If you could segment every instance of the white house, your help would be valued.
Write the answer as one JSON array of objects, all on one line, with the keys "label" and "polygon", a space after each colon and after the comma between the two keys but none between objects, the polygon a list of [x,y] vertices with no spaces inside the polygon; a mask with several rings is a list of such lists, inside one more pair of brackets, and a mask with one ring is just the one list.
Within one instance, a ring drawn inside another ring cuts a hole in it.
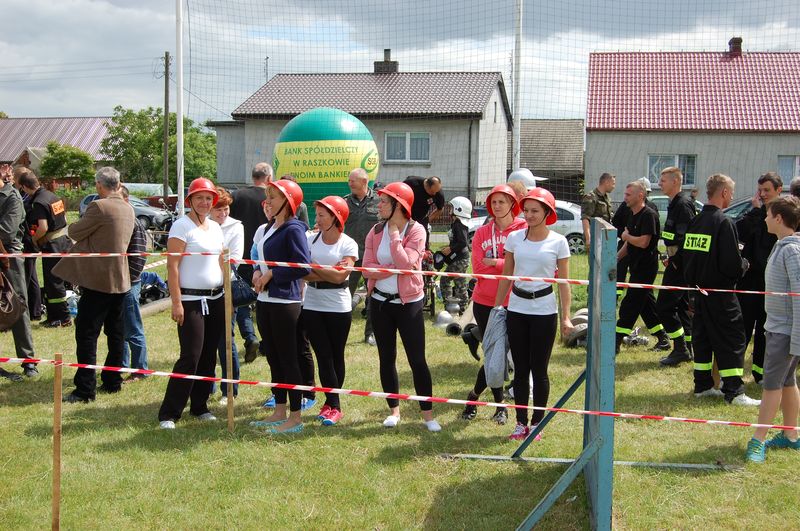
[{"label": "white house", "polygon": [[700,187],[700,201],[705,199],[704,182],[713,173],[726,173],[737,182],[736,197],[747,197],[756,191],[758,177],[768,171],[777,171],[786,183],[800,171],[800,52],[742,52],[742,38],[732,38],[726,52],[636,52],[592,53],[590,57],[585,158],[586,190],[592,190],[603,172],[616,173],[618,185],[612,196],[613,201],[621,201],[625,183],[646,174],[655,185],[662,168],[675,165],[685,173],[685,188]]},{"label": "white house", "polygon": [[507,135],[513,122],[502,76],[499,72],[398,72],[398,62],[391,60],[387,49],[384,61],[375,62],[374,73],[277,74],[232,112],[232,121],[210,122],[217,132],[217,176],[220,184],[233,185],[249,182],[249,171],[258,161],[271,161],[276,140],[285,124],[300,113],[316,107],[335,107],[358,117],[371,132],[380,152],[380,167],[378,180],[385,183],[402,180],[410,175],[440,176],[446,196],[466,195],[472,199],[482,199],[492,186],[505,181],[507,161]]}]

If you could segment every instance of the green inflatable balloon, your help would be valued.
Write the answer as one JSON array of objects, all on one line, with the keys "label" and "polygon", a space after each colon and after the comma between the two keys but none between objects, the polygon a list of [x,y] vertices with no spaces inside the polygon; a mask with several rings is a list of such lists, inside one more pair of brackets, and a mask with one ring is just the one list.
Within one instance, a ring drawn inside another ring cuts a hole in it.
[{"label": "green inflatable balloon", "polygon": [[350,193],[347,183],[349,174],[355,168],[364,168],[370,179],[370,185],[375,181],[379,167],[378,149],[370,132],[361,121],[348,113],[334,108],[321,107],[309,110],[295,117],[284,126],[277,140],[273,156],[273,167],[277,178],[289,174],[293,175],[301,186],[304,194],[304,202],[308,205],[310,222],[313,226],[315,215],[312,202],[329,195],[343,196]]}]

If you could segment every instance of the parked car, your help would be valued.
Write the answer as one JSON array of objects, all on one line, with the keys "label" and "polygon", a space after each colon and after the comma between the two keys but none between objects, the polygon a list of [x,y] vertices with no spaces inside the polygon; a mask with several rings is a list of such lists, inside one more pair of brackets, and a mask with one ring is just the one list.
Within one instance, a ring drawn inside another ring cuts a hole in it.
[{"label": "parked car", "polygon": [[[145,229],[149,229],[162,226],[167,219],[171,218],[171,214],[167,211],[161,208],[156,208],[149,205],[144,201],[134,196],[129,196],[129,202],[134,209],[137,219],[141,222]],[[79,217],[83,216],[89,204],[93,201],[98,198],[98,194],[89,194],[79,203]]]},{"label": "parked car", "polygon": [[[580,205],[565,201],[560,200],[556,200],[556,211],[558,218],[556,223],[550,227],[554,231],[565,236],[568,242],[571,254],[584,254],[586,251],[586,245],[583,236],[583,232],[581,218],[581,209]],[[467,222],[469,230],[470,241],[476,230],[486,222],[487,215],[484,207],[476,207],[476,209],[483,209],[484,214],[480,216],[471,218]]]},{"label": "parked car", "polygon": [[[657,205],[660,222],[662,229],[667,219],[667,208],[671,199],[665,195],[655,195],[648,198],[652,202]],[[703,207],[703,203],[699,201],[695,200],[695,207],[698,214]]]}]

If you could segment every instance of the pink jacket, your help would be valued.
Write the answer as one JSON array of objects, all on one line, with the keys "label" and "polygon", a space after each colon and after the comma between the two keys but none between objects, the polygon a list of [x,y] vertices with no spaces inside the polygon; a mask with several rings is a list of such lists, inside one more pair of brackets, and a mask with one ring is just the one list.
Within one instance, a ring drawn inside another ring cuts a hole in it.
[{"label": "pink jacket", "polygon": [[[397,234],[390,242],[390,251],[394,262],[390,264],[380,264],[377,260],[377,253],[382,237],[389,233],[382,223],[377,224],[367,234],[362,262],[363,267],[376,267],[421,270],[422,256],[425,249],[426,233],[422,225],[411,220],[404,235]],[[398,275],[398,286],[400,298],[404,304],[420,297],[423,292],[423,279],[421,273],[412,275]],[[392,273],[364,272],[363,275],[367,280],[368,293],[371,295],[377,280],[390,277]],[[375,231],[380,228],[379,232]]]},{"label": "pink jacket", "polygon": [[[526,221],[521,218],[516,218],[504,231],[498,233],[493,220],[488,224],[478,228],[473,238],[472,251],[472,269],[474,273],[487,274],[502,274],[504,265],[504,246],[509,233],[526,228]],[[478,279],[472,298],[474,302],[486,306],[493,306],[499,285],[499,280]],[[493,267],[485,265],[482,261],[485,257],[498,258],[497,264]],[[493,252],[492,232],[495,232],[494,248],[498,256],[492,256]],[[507,305],[509,296],[507,295],[503,305]]]}]

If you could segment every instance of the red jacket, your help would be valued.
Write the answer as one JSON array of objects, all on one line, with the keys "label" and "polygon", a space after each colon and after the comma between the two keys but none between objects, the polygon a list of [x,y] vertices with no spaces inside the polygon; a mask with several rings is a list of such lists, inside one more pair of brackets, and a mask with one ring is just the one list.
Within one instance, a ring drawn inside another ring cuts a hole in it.
[{"label": "red jacket", "polygon": [[[504,245],[509,234],[517,230],[524,229],[527,225],[523,218],[515,218],[511,224],[503,231],[499,231],[493,220],[488,224],[481,227],[477,230],[473,238],[472,249],[472,267],[473,273],[490,274],[502,274],[504,265]],[[476,304],[493,307],[499,285],[499,280],[479,279],[473,292],[472,299]],[[481,261],[486,257],[498,258],[496,266],[487,266]],[[502,305],[507,306],[509,294]],[[494,231],[494,246],[493,248],[492,235]],[[492,255],[496,249],[496,257]]]},{"label": "red jacket", "polygon": [[[366,238],[364,255],[362,261],[362,267],[378,267],[417,270],[421,270],[422,256],[425,250],[426,232],[421,224],[409,219],[409,224],[404,236],[398,233],[390,242],[390,250],[393,260],[391,264],[379,264],[376,255],[383,236],[388,233],[383,223],[379,223],[369,231]],[[413,300],[420,298],[423,292],[423,279],[421,273],[411,275],[398,275],[398,287],[400,298],[404,304]],[[367,284],[369,294],[371,294],[377,280],[390,277],[392,273],[364,272],[363,276],[368,279]]]}]

